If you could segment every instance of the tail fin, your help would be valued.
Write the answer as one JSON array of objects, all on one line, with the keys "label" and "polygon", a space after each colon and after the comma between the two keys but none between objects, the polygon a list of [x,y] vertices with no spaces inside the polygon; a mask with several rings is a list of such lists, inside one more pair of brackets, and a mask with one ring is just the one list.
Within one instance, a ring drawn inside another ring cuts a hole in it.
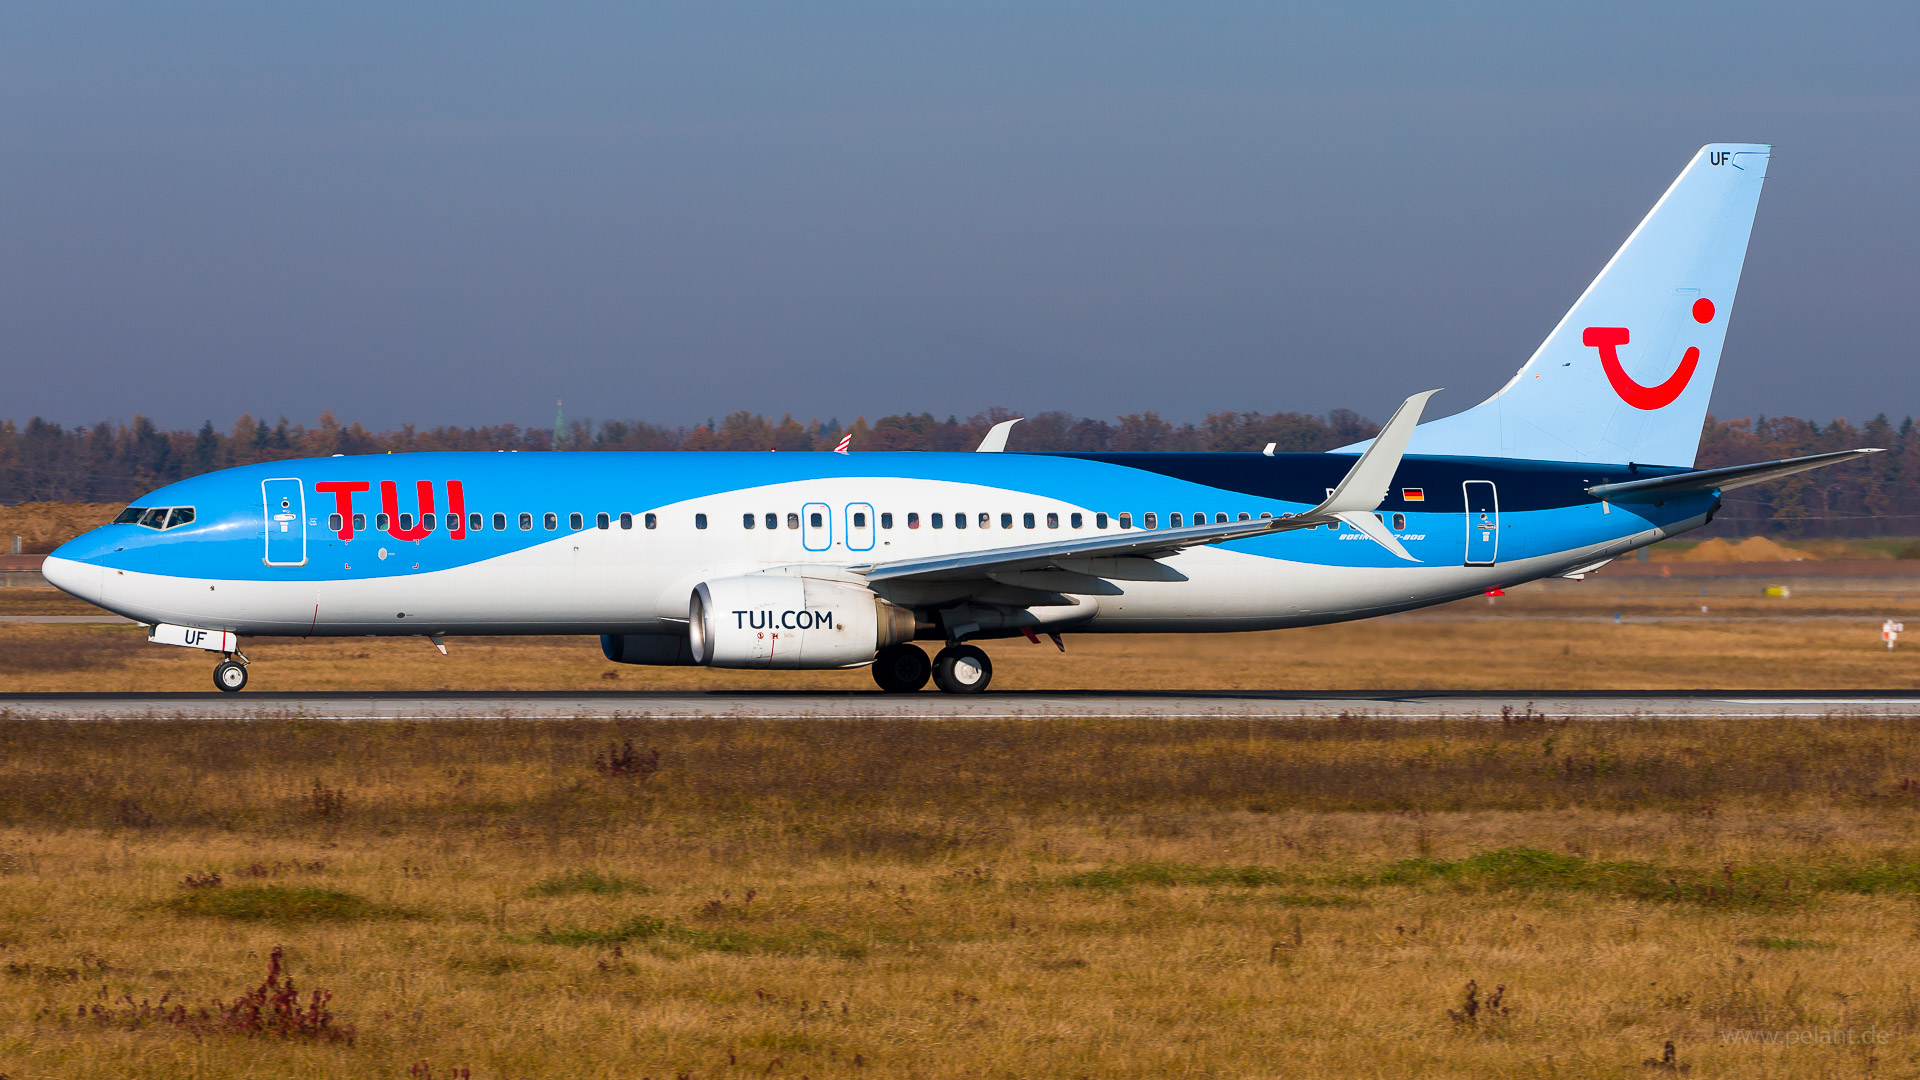
[{"label": "tail fin", "polygon": [[1692,466],[1694,461],[1770,153],[1769,145],[1723,143],[1704,146],[1519,372],[1496,394],[1470,410],[1421,425],[1412,437],[1409,453]]}]

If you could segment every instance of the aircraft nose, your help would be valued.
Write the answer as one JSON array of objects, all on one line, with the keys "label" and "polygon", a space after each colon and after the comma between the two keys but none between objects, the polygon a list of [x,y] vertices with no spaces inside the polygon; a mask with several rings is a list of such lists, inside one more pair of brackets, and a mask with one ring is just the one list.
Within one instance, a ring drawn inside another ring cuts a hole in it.
[{"label": "aircraft nose", "polygon": [[48,582],[63,591],[92,603],[98,603],[101,595],[102,567],[79,556],[75,542],[70,542],[57,549],[45,559],[41,572]]}]

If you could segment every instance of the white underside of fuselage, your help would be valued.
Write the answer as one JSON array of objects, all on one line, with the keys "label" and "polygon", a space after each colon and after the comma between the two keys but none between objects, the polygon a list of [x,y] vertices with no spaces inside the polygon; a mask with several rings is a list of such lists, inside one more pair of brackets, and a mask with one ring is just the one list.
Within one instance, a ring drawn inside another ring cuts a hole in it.
[{"label": "white underside of fuselage", "polygon": [[[175,624],[252,635],[299,636],[673,633],[684,631],[692,588],[702,580],[759,572],[817,574],[852,580],[844,553],[814,563],[746,557],[700,560],[697,542],[650,558],[633,558],[633,532],[589,530],[481,562],[375,578],[311,581],[207,579],[106,569],[54,560],[48,575],[79,584],[71,591],[138,622]],[[1286,560],[1211,547],[1196,548],[1161,561],[1185,580],[1113,582],[1107,595],[1067,595],[1070,604],[1032,608],[1042,628],[1094,632],[1222,632],[1273,629],[1364,618],[1434,604],[1575,569],[1635,549],[1700,523],[1689,522],[1573,549],[1490,566],[1428,565],[1353,567]],[[368,558],[383,543],[393,550],[407,546],[369,538],[354,555]]]}]

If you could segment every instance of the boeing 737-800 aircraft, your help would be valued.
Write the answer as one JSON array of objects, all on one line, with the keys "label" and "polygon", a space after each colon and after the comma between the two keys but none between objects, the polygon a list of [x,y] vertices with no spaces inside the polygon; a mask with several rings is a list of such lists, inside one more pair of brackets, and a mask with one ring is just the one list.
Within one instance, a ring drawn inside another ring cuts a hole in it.
[{"label": "boeing 737-800 aircraft", "polygon": [[[752,668],[872,668],[884,690],[983,691],[992,667],[973,639],[1047,634],[1264,630],[1356,619],[1432,605],[1547,576],[1580,574],[1629,551],[1708,523],[1726,490],[1846,460],[1869,449],[1712,470],[1692,468],[1769,156],[1767,145],[1704,146],[1525,365],[1491,398],[1461,413],[1421,425],[1429,391],[1409,397],[1374,440],[1324,454],[1003,453],[1008,425],[997,426],[976,453],[440,453],[296,460],[230,469],[165,486],[51,555],[43,572],[61,589],[148,625],[151,641],[220,652],[215,685],[231,692],[246,684],[245,636],[417,635],[538,634],[598,635],[613,662]],[[932,662],[914,640],[945,642]]]}]

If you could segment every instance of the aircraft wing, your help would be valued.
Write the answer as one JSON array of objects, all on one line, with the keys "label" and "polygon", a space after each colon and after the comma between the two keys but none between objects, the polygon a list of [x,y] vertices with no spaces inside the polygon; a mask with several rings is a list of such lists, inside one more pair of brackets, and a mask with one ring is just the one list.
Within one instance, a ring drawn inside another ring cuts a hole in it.
[{"label": "aircraft wing", "polygon": [[1438,391],[1426,391],[1406,399],[1371,445],[1323,503],[1299,515],[1164,529],[1146,529],[896,561],[853,565],[848,568],[873,582],[906,580],[937,581],[977,580],[992,574],[1052,567],[1100,576],[1103,566],[1087,560],[1163,558],[1188,548],[1344,521],[1407,561],[1416,561],[1373,513],[1386,496],[1410,436],[1430,395]]},{"label": "aircraft wing", "polygon": [[1817,454],[1746,465],[1691,471],[1639,480],[1597,485],[1586,490],[1595,497],[1616,502],[1653,501],[1677,495],[1713,490],[1726,491],[1828,466],[1882,451],[1876,447]]}]

